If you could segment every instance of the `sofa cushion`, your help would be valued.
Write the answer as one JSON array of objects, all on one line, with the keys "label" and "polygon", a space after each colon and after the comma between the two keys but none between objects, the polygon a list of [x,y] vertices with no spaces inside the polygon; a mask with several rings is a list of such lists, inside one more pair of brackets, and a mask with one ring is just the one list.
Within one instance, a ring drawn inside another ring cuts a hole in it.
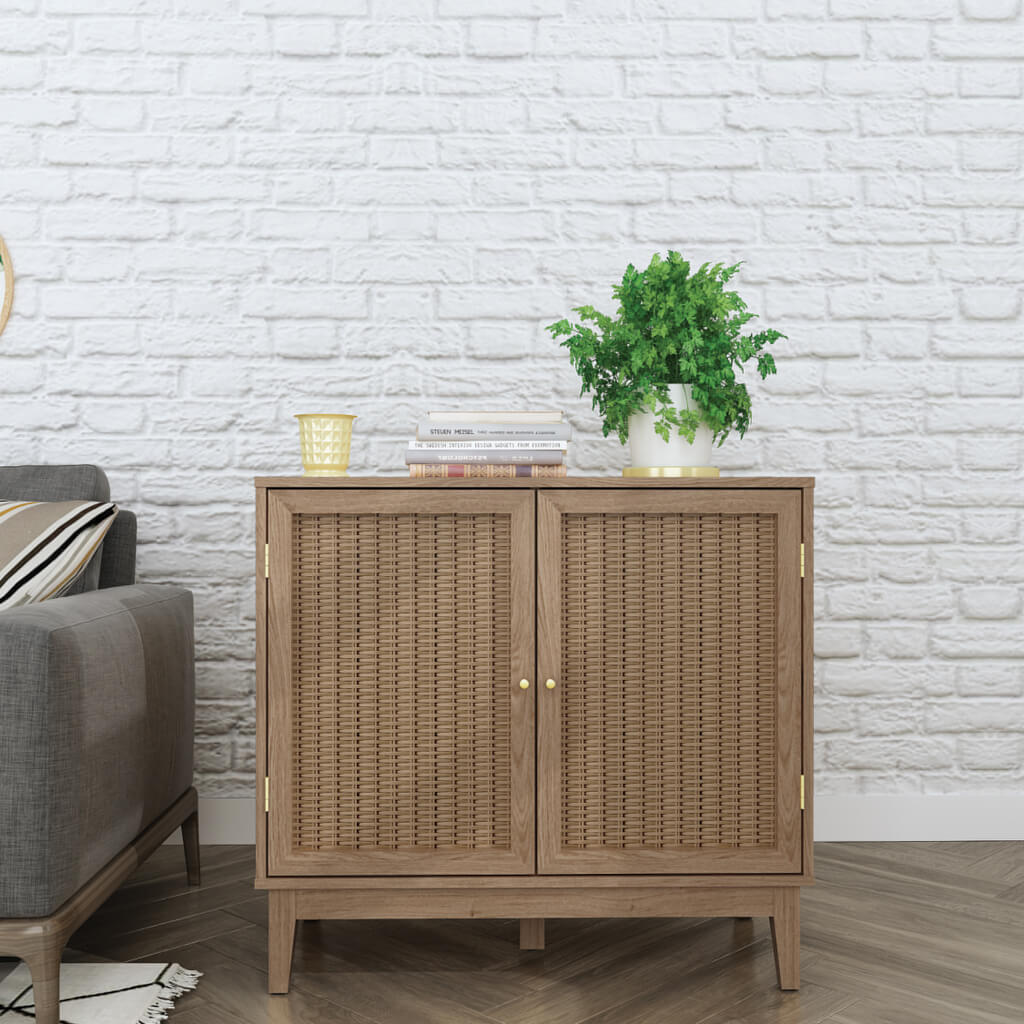
[{"label": "sofa cushion", "polygon": [[111,502],[83,501],[42,502],[41,501],[0,501],[0,609],[41,601],[81,589],[80,583],[85,570],[117,515],[117,506]]},{"label": "sofa cushion", "polygon": [[[51,502],[77,500],[106,502],[111,499],[109,482],[101,467],[85,464],[0,466],[0,500],[26,500]],[[134,583],[135,534],[133,516],[122,509],[106,537],[84,571],[64,596],[95,590],[99,587]],[[126,561],[131,563],[127,571],[123,568]],[[129,544],[130,551],[121,550]]]}]

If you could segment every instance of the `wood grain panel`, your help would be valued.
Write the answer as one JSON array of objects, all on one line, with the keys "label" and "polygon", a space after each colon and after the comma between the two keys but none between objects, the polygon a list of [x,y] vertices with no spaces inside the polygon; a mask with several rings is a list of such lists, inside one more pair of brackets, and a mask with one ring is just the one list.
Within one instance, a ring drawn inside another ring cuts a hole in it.
[{"label": "wood grain panel", "polygon": [[760,477],[728,476],[717,478],[641,478],[570,476],[562,478],[465,479],[461,478],[420,479],[408,477],[356,476],[341,477],[259,477],[255,479],[256,487],[317,490],[382,489],[402,489],[447,491],[463,489],[476,490],[556,490],[591,489],[670,490],[791,489],[814,488],[814,477]]},{"label": "wood grain panel", "polygon": [[814,874],[814,853],[813,832],[814,810],[814,644],[813,639],[814,617],[814,572],[813,489],[807,488],[802,493],[802,517],[801,542],[805,545],[804,576],[801,580],[802,622],[802,771],[805,777],[805,809],[803,817],[803,871],[810,881]]},{"label": "wood grain panel", "polygon": [[268,669],[267,630],[268,611],[267,606],[267,581],[265,573],[265,546],[268,541],[267,490],[257,486],[255,494],[255,536],[256,546],[254,562],[255,611],[256,756],[255,802],[256,808],[255,850],[256,860],[255,876],[257,884],[267,877],[267,816],[264,812],[264,781],[268,773],[267,687]]},{"label": "wood grain panel", "polygon": [[666,890],[637,887],[597,890],[567,886],[556,893],[546,893],[525,885],[515,889],[485,890],[475,893],[458,890],[431,891],[404,889],[396,881],[396,887],[388,892],[301,890],[295,893],[298,919],[366,918],[389,919],[517,917],[538,918],[545,914],[553,918],[650,917],[701,917],[770,916],[776,911],[775,890],[767,887],[734,889],[689,887]]},{"label": "wood grain panel", "polygon": [[[597,889],[636,886],[651,888],[684,887],[694,882],[693,875],[651,874],[625,874],[573,875],[570,880],[558,875],[533,875],[528,884],[534,888],[554,891],[567,885]],[[313,882],[308,878],[292,876],[276,876],[259,882],[257,888],[271,890],[307,888],[314,884],[317,889],[343,889],[357,887],[361,890],[394,888],[395,880],[391,877],[366,877],[354,878],[342,876],[319,877]],[[421,889],[499,889],[522,884],[520,875],[460,876],[406,876],[402,881],[403,887]],[[808,883],[803,874],[774,873],[710,874],[700,876],[700,885],[704,888],[727,887],[797,887]]]}]

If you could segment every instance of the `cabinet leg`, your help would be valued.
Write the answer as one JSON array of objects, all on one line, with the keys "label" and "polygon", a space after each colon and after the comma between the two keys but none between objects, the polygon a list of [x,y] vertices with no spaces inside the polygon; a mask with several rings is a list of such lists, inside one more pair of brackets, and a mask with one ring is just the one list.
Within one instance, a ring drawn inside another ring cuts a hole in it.
[{"label": "cabinet leg", "polygon": [[196,810],[182,822],[181,829],[188,881],[189,886],[197,886],[201,885],[199,832],[198,811]]},{"label": "cabinet leg", "polygon": [[796,990],[800,988],[799,971],[800,945],[800,913],[799,909],[800,889],[795,886],[776,889],[774,913],[770,920],[775,959],[779,988],[783,990]]},{"label": "cabinet leg", "polygon": [[34,1018],[37,1024],[59,1024],[59,989],[61,954],[62,950],[58,947],[42,950],[26,960],[30,970],[33,988],[32,997],[34,1008]]},{"label": "cabinet leg", "polygon": [[268,990],[270,994],[286,994],[289,989],[296,926],[294,893],[285,891],[272,891],[268,893],[269,899],[269,934],[268,938],[269,968]]},{"label": "cabinet leg", "polygon": [[545,919],[520,919],[520,950],[543,950],[545,946]]}]

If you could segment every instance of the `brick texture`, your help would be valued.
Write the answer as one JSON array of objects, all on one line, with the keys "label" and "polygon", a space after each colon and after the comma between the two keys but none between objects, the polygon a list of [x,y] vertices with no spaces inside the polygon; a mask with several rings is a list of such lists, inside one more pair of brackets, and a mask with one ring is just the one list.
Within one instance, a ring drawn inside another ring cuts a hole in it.
[{"label": "brick texture", "polygon": [[625,265],[671,246],[696,260],[747,260],[740,284],[752,306],[791,337],[777,347],[778,378],[753,382],[753,428],[718,454],[727,471],[817,475],[818,785],[827,792],[969,793],[1024,783],[1022,623],[1024,470],[1024,348],[1021,343],[1022,14],[1020,0],[632,0],[436,0],[239,0],[221,5],[150,0],[18,0],[0,5],[0,224],[19,274],[14,313],[0,344],[0,438],[5,462],[96,461],[109,469],[116,498],[140,513],[140,577],[188,584],[197,595],[200,787],[205,795],[250,794],[254,722],[251,476],[299,469],[295,413],[325,408],[359,413],[352,462],[355,473],[397,473],[412,424],[426,409],[463,404],[565,407],[577,431],[573,472],[618,473],[627,453],[604,438],[565,358],[541,328],[583,302],[610,307],[610,285]]}]

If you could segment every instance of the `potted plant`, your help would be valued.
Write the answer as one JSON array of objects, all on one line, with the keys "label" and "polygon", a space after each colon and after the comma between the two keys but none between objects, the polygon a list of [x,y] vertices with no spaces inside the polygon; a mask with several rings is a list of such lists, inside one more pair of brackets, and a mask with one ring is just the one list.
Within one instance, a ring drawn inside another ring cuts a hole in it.
[{"label": "potted plant", "polygon": [[734,428],[742,437],[750,423],[751,401],[746,387],[735,374],[754,357],[762,380],[777,369],[766,347],[785,335],[771,329],[744,335],[741,329],[755,317],[736,293],[725,288],[742,265],[704,264],[694,272],[678,252],[670,251],[664,260],[655,252],[646,270],[638,271],[631,263],[613,292],[620,305],[614,319],[586,305],[574,308],[583,323],[571,324],[566,318],[546,327],[569,351],[570,358],[582,381],[581,394],[589,392],[602,417],[604,436],[616,431],[622,444],[629,440],[634,468],[709,467],[713,442],[720,446]]}]

